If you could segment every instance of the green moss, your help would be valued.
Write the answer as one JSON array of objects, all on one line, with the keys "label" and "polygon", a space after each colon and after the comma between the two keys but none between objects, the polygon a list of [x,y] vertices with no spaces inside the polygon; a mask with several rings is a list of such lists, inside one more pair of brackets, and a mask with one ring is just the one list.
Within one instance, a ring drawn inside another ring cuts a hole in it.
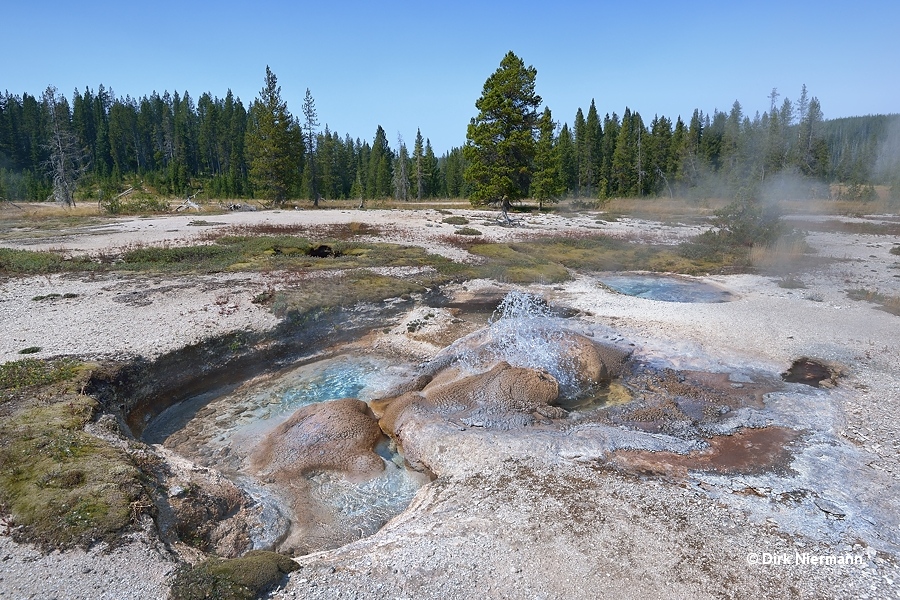
[{"label": "green moss", "polygon": [[689,259],[681,256],[670,247],[631,243],[600,236],[570,238],[558,237],[511,244],[475,244],[470,249],[471,253],[484,257],[487,261],[477,267],[479,276],[517,283],[543,282],[552,283],[566,280],[569,276],[569,270],[591,271],[646,270],[692,274],[709,272],[721,268],[721,264],[709,260]]},{"label": "green moss", "polygon": [[86,258],[66,259],[60,254],[49,252],[40,252],[0,248],[0,274],[11,275],[27,275],[46,274],[73,271],[88,271],[95,270],[98,266]]},{"label": "green moss", "polygon": [[15,390],[26,387],[51,384],[72,379],[81,371],[82,363],[69,359],[64,359],[53,361],[44,361],[36,359],[24,359],[0,364],[0,390]]},{"label": "green moss", "polygon": [[476,229],[468,227],[463,227],[453,232],[459,235],[474,236],[478,236],[482,235],[482,232]]},{"label": "green moss", "polygon": [[171,599],[176,600],[200,600],[214,598],[218,600],[253,600],[280,583],[286,574],[299,569],[299,565],[288,557],[273,552],[261,551],[252,551],[242,557],[228,560],[215,558],[207,560],[197,565],[181,567],[177,572],[171,588]]},{"label": "green moss", "polygon": [[66,548],[74,546],[87,546],[100,541],[115,543],[132,521],[136,504],[144,495],[139,472],[124,452],[85,432],[83,427],[92,417],[97,407],[96,401],[86,396],[69,394],[54,397],[50,400],[25,399],[10,409],[0,425],[0,504],[11,517],[14,538],[49,548]]},{"label": "green moss", "polygon": [[422,291],[433,281],[425,277],[421,282],[379,275],[368,271],[355,271],[340,277],[323,278],[317,281],[315,286],[306,286],[297,289],[276,293],[272,308],[276,314],[286,314],[290,312],[304,313],[313,309],[337,306],[350,306],[363,302],[379,302],[385,299]]},{"label": "green moss", "polygon": [[467,225],[470,221],[466,218],[462,216],[451,216],[443,219],[442,222],[447,224],[456,225]]}]

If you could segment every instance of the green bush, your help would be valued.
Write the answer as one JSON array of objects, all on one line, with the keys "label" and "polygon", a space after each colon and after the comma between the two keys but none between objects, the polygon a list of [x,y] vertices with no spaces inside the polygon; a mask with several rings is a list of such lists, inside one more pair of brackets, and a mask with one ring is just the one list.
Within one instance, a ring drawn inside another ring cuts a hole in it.
[{"label": "green bush", "polygon": [[64,261],[61,255],[50,252],[37,252],[4,248],[0,248],[0,273],[9,274],[43,274],[59,272],[64,270]]},{"label": "green bush", "polygon": [[777,208],[769,206],[764,207],[757,200],[734,201],[716,213],[712,223],[713,227],[681,245],[680,252],[684,257],[696,260],[717,256],[746,261],[750,250],[754,245],[765,246],[773,244],[787,232]]}]

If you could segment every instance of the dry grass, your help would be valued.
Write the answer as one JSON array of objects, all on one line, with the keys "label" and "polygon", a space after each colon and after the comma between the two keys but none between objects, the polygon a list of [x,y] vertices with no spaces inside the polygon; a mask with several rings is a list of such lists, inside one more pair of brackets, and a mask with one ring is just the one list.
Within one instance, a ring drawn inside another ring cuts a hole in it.
[{"label": "dry grass", "polygon": [[700,201],[683,198],[617,198],[607,201],[603,206],[603,211],[610,213],[650,220],[669,221],[697,221],[712,216],[715,211],[724,208],[730,201],[723,199],[709,199]]},{"label": "dry grass", "polygon": [[810,249],[804,239],[795,237],[779,239],[774,245],[754,245],[750,251],[750,264],[758,269],[768,270],[783,266],[800,264]]},{"label": "dry grass", "polygon": [[852,289],[847,291],[848,297],[854,300],[870,302],[879,305],[880,309],[895,315],[900,316],[900,296],[883,294],[875,290],[861,288],[859,289]]},{"label": "dry grass", "polygon": [[857,221],[851,222],[834,219],[833,220],[821,221],[792,220],[791,225],[806,231],[812,231],[834,233],[842,233],[868,235],[877,235],[900,236],[900,222],[859,222]]}]

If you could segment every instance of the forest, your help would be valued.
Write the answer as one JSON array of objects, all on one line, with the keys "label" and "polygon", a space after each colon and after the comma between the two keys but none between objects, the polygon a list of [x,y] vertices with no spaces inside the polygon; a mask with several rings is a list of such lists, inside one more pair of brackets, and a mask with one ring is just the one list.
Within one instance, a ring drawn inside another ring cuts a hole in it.
[{"label": "forest", "polygon": [[[417,130],[410,150],[400,135],[392,141],[381,126],[376,126],[371,141],[322,127],[309,89],[299,115],[293,115],[281,98],[276,76],[267,68],[264,88],[249,106],[228,91],[222,99],[206,91],[195,99],[188,91],[119,98],[105,85],[74,91],[70,100],[51,86],[40,95],[0,93],[0,198],[22,201],[98,202],[112,213],[120,209],[115,200],[124,189],[137,188],[149,197],[219,199],[259,198],[276,204],[291,200],[384,199],[470,198],[472,189],[465,176],[467,163],[462,146],[436,156],[429,139]],[[890,186],[892,198],[900,197],[900,172],[896,155],[886,163],[879,153],[900,135],[900,115],[878,115],[826,120],[819,98],[810,95],[804,85],[795,101],[771,90],[769,111],[747,116],[737,100],[727,112],[694,110],[688,119],[655,115],[648,121],[636,110],[600,113],[593,98],[585,112],[579,107],[571,123],[555,121],[546,107],[533,133],[539,151],[541,176],[532,182],[531,195],[546,204],[566,197],[599,200],[617,197],[666,196],[738,198],[753,194],[765,182],[789,173],[799,197],[830,198],[833,183],[840,183],[844,198],[863,200],[875,197],[874,185]]]}]

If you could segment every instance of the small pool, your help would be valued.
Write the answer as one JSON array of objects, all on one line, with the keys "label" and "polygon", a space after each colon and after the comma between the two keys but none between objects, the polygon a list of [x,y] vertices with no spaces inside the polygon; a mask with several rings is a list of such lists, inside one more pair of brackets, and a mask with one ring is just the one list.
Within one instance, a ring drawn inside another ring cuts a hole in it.
[{"label": "small pool", "polygon": [[599,278],[604,285],[615,291],[626,295],[658,301],[686,303],[711,303],[726,302],[733,299],[733,294],[714,285],[681,277],[668,275],[640,274],[609,274]]},{"label": "small pool", "polygon": [[261,480],[249,458],[263,439],[301,407],[343,398],[356,398],[366,401],[381,397],[398,383],[408,381],[414,374],[414,366],[374,355],[345,354],[305,364],[271,377],[264,377],[212,398],[213,392],[187,400],[166,410],[147,426],[142,439],[149,443],[161,444],[199,465],[216,468],[245,491],[260,508],[259,523],[252,529],[253,548],[269,548],[287,544],[282,549],[303,553],[336,547],[377,531],[389,520],[404,510],[420,487],[429,481],[428,475],[408,469],[403,457],[387,436],[374,449],[384,462],[384,472],[358,481],[338,471],[318,471],[307,473],[288,483]]}]

